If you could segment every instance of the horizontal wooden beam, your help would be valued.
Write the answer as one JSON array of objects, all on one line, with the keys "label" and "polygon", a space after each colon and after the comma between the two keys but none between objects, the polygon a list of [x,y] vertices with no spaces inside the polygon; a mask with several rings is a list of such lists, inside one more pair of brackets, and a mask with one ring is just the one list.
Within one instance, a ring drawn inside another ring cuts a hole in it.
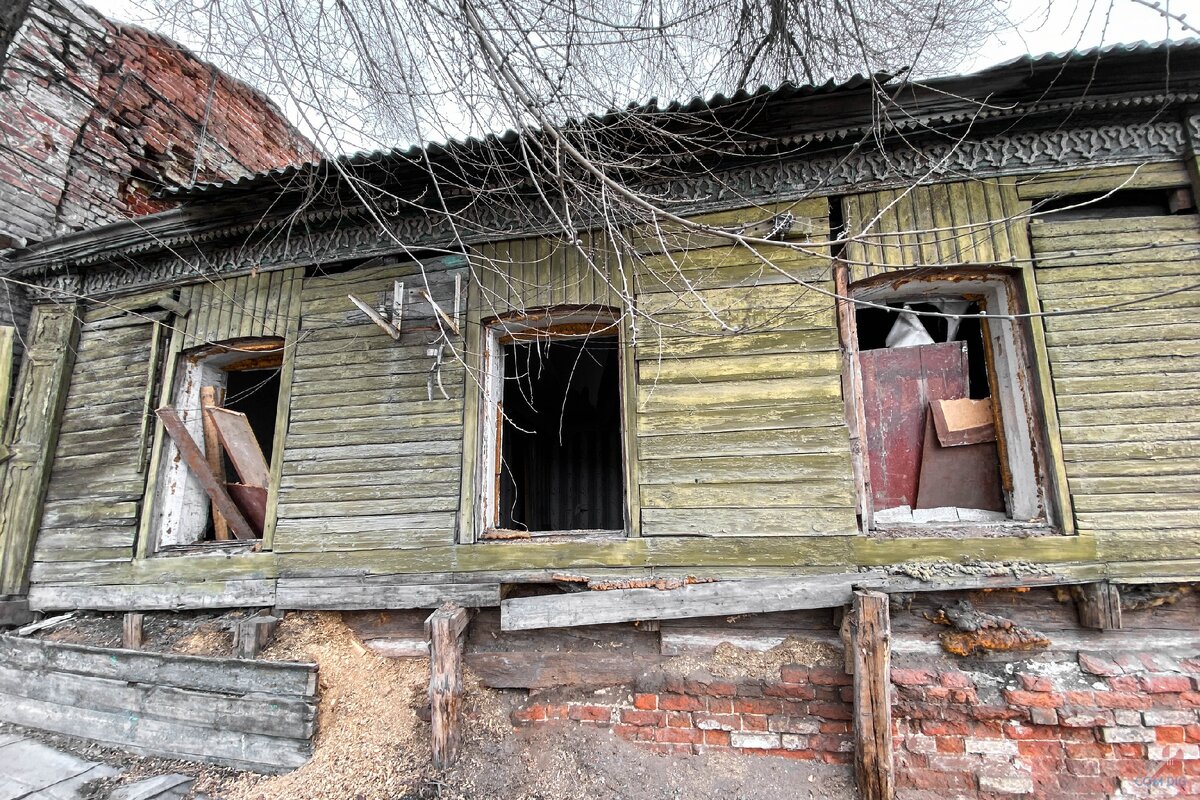
[{"label": "horizontal wooden beam", "polygon": [[522,630],[662,619],[670,619],[834,607],[851,603],[855,586],[872,577],[872,573],[845,573],[834,575],[780,579],[724,581],[687,585],[672,590],[632,589],[588,592],[507,599],[501,603],[501,626],[503,630]]}]

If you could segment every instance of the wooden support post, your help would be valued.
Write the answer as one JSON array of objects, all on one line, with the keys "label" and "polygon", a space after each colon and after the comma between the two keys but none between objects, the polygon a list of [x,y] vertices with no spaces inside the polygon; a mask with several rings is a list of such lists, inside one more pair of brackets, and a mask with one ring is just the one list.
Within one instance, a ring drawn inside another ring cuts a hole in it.
[{"label": "wooden support post", "polygon": [[856,591],[854,596],[852,638],[855,664],[853,680],[856,777],[862,800],[890,800],[893,796],[893,775],[890,666],[890,617],[888,595],[878,592]]},{"label": "wooden support post", "polygon": [[248,659],[255,658],[269,642],[275,631],[279,622],[279,618],[268,614],[262,614],[238,622],[235,630],[234,657]]},{"label": "wooden support post", "polygon": [[1115,585],[1108,582],[1097,582],[1072,587],[1076,603],[1079,624],[1083,627],[1101,630],[1114,630],[1123,628],[1122,613],[1119,591]]},{"label": "wooden support post", "polygon": [[444,769],[452,765],[457,755],[460,736],[459,717],[463,682],[462,671],[462,637],[470,618],[467,610],[449,602],[431,614],[424,624],[430,644],[430,695],[433,766],[438,769]]},{"label": "wooden support post", "polygon": [[144,614],[131,612],[124,614],[122,632],[122,649],[140,649],[144,641]]},{"label": "wooden support post", "polygon": [[33,621],[35,615],[30,611],[28,602],[26,598],[7,600],[0,600],[0,629],[25,625]]}]

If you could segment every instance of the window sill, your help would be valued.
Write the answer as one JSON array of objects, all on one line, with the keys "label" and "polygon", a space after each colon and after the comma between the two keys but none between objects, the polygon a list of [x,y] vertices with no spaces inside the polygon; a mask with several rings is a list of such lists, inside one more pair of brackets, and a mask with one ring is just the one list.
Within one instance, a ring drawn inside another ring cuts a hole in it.
[{"label": "window sill", "polygon": [[590,529],[580,530],[554,531],[530,531],[499,529],[488,529],[479,538],[480,543],[526,542],[531,541],[547,542],[580,541],[608,541],[627,538],[627,533],[623,530],[594,530]]},{"label": "window sill", "polygon": [[868,532],[869,536],[880,539],[925,538],[966,539],[999,538],[1027,538],[1062,535],[1062,531],[1041,521],[1035,522],[1025,522],[1009,520],[1001,522],[975,523],[966,522],[950,523],[897,523],[877,526]]},{"label": "window sill", "polygon": [[262,539],[249,540],[209,541],[184,545],[169,545],[160,547],[155,554],[156,557],[174,557],[194,555],[209,555],[216,554],[231,555],[249,552],[256,552],[261,550]]}]

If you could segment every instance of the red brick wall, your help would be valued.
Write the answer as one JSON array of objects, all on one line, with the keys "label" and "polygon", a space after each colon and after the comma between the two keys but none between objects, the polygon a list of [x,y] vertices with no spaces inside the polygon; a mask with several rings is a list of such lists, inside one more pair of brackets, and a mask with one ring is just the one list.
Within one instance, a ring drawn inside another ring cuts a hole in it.
[{"label": "red brick wall", "polygon": [[[1141,653],[1109,657],[1085,653],[1053,653],[1018,661],[942,662],[928,668],[893,668],[893,713],[897,800],[989,799],[1019,797],[1094,800],[1107,797],[1200,797],[1200,659],[1178,659]],[[850,677],[833,667],[782,666],[778,679],[722,679],[706,674],[648,679],[613,702],[563,699],[562,694],[534,694],[513,716],[514,725],[579,724],[607,727],[615,734],[663,752],[690,754],[717,750],[846,764],[853,759]]]},{"label": "red brick wall", "polygon": [[1058,658],[939,670],[893,669],[895,745],[899,800],[944,800],[949,797],[987,798],[1025,796],[1087,800],[1108,797],[1200,797],[1200,659],[1181,659],[1139,652],[1108,657],[1083,652]]},{"label": "red brick wall", "polygon": [[615,734],[660,751],[690,754],[720,750],[846,764],[852,760],[850,677],[837,668],[782,666],[779,677],[726,679],[699,672],[686,677],[654,676],[638,683],[634,690],[612,703],[548,700],[532,693],[528,703],[512,715],[515,725],[524,726],[569,721],[610,728]]}]

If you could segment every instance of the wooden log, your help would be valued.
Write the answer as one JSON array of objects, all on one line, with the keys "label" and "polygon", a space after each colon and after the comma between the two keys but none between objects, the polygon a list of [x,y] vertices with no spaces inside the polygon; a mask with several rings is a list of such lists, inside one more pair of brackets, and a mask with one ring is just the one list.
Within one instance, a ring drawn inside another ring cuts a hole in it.
[{"label": "wooden log", "polygon": [[213,473],[199,448],[183,423],[175,409],[168,407],[162,407],[156,412],[190,470],[194,473],[204,489],[228,522],[233,533],[238,539],[250,539],[257,538],[255,531],[228,494],[223,481]]},{"label": "wooden log", "polygon": [[230,459],[244,484],[266,488],[270,481],[270,470],[245,414],[216,407],[205,409],[206,422],[210,420],[215,427]]},{"label": "wooden log", "polygon": [[429,692],[431,709],[433,767],[444,770],[452,765],[457,755],[460,736],[459,716],[463,686],[462,665],[462,636],[470,619],[467,610],[452,604],[447,604],[431,614],[425,624],[430,643],[430,664],[431,672]]},{"label": "wooden log", "polygon": [[122,649],[141,649],[144,639],[144,614],[137,612],[125,613],[123,618],[122,635]]},{"label": "wooden log", "polygon": [[739,580],[689,585],[666,591],[654,589],[628,589],[506,599],[502,604],[502,630],[522,630],[549,627],[563,627],[656,619],[671,619],[835,607],[851,602],[854,585],[878,576],[870,573],[850,573],[825,576],[783,579]]},{"label": "wooden log", "polygon": [[890,696],[890,620],[888,595],[877,592],[858,591],[854,593],[852,638],[854,654],[853,694],[854,698],[855,765],[857,783],[863,800],[890,800],[893,796],[893,769]]},{"label": "wooden log", "polygon": [[1123,628],[1120,594],[1116,585],[1108,582],[1095,582],[1073,587],[1079,623],[1083,627],[1101,630],[1116,630]]},{"label": "wooden log", "polygon": [[[201,390],[201,400],[205,459],[214,474],[220,476],[224,474],[224,468],[218,431],[215,423],[206,409],[219,407],[223,401],[218,387],[204,386]],[[232,539],[228,524],[213,501],[211,511],[216,541],[224,541]]]},{"label": "wooden log", "polygon": [[234,657],[246,659],[254,659],[269,642],[279,622],[279,618],[269,615],[259,615],[237,622],[234,639]]}]

